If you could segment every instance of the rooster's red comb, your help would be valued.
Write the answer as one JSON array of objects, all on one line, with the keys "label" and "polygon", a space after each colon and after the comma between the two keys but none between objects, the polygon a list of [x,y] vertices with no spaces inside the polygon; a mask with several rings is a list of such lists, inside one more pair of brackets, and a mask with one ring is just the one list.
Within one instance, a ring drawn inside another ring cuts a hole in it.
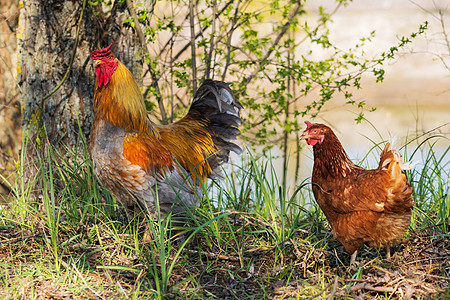
[{"label": "rooster's red comb", "polygon": [[111,42],[109,46],[105,48],[97,50],[94,50],[91,54],[91,59],[94,60],[99,59],[107,55],[111,52],[112,44],[113,46],[113,42],[111,39]]},{"label": "rooster's red comb", "polygon": [[308,129],[312,126],[314,125],[310,122],[308,121],[303,122],[307,125],[307,129]]}]

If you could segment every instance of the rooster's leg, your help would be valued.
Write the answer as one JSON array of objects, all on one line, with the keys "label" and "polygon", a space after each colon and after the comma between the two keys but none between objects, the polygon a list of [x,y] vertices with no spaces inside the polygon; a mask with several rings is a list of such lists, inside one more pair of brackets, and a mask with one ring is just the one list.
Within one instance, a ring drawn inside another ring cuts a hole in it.
[{"label": "rooster's leg", "polygon": [[385,249],[386,255],[386,259],[390,260],[391,258],[391,256],[390,247],[386,247]]},{"label": "rooster's leg", "polygon": [[358,251],[357,249],[351,256],[350,265],[351,266],[356,265],[356,258]]}]

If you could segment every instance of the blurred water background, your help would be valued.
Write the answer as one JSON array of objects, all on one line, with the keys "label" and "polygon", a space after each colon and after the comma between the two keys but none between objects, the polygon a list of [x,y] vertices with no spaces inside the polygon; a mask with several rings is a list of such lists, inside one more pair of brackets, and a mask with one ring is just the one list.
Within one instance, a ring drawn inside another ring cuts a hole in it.
[{"label": "blurred water background", "polygon": [[[449,40],[445,38],[445,34],[450,34],[450,24],[449,1],[432,1],[424,0],[418,1],[398,0],[370,1],[356,0],[340,10],[333,17],[333,21],[329,28],[332,42],[343,49],[348,49],[359,39],[375,30],[375,36],[370,44],[364,50],[368,56],[375,56],[397,44],[400,38],[416,31],[420,24],[428,21],[428,29],[424,35],[416,39],[406,48],[401,51],[398,58],[385,65],[385,80],[381,83],[376,83],[374,76],[364,76],[361,90],[353,90],[354,100],[365,101],[368,107],[374,107],[377,111],[365,113],[366,120],[359,124],[354,120],[359,112],[357,108],[345,104],[345,98],[338,96],[328,103],[316,119],[309,121],[325,123],[332,127],[351,159],[358,163],[364,159],[362,166],[373,168],[378,167],[380,148],[365,156],[375,144],[395,137],[399,147],[419,136],[423,136],[406,146],[408,157],[425,138],[431,135],[444,135],[433,148],[439,157],[450,145],[450,51]],[[291,137],[288,149],[289,157],[287,185],[292,188],[300,181],[312,175],[312,148],[304,144],[300,154],[300,170],[298,178],[295,178],[297,142]],[[281,182],[283,170],[282,150],[275,146],[270,153]],[[335,1],[307,1],[309,12],[307,18],[316,18],[318,6],[331,7]],[[423,145],[413,158],[417,169],[422,167],[429,146]],[[442,163],[450,169],[450,155],[447,153]],[[327,54],[322,51],[312,52],[319,56]],[[256,147],[255,154],[261,153],[262,147]],[[305,103],[312,101],[312,95],[305,99]],[[240,161],[239,157],[233,157],[234,162]],[[301,122],[308,120],[299,117]]]}]

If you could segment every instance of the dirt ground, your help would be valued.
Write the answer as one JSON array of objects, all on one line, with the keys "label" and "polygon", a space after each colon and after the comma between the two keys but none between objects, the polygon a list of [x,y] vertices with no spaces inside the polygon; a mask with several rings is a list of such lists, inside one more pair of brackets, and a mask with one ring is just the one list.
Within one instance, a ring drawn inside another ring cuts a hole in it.
[{"label": "dirt ground", "polygon": [[[337,242],[331,241],[325,249],[315,248],[300,238],[284,244],[291,250],[281,252],[290,254],[286,257],[278,257],[278,261],[284,261],[282,265],[274,265],[276,250],[265,247],[250,247],[241,255],[226,255],[198,250],[200,245],[194,243],[182,253],[179,266],[174,269],[169,285],[176,285],[167,295],[177,299],[181,296],[196,299],[212,298],[217,299],[333,299],[351,298],[359,299],[450,299],[450,240],[447,233],[431,231],[414,233],[400,245],[395,247],[391,260],[387,260],[375,250],[367,248],[362,249],[358,255],[359,266],[348,268],[348,256]],[[37,265],[54,264],[50,252],[46,255],[36,255],[44,251],[43,234],[24,231],[16,231],[10,227],[0,229],[0,264],[5,271],[0,282],[0,298],[10,298],[11,288],[23,299],[28,299],[32,295],[38,299],[120,299],[127,298],[138,289],[142,295],[151,295],[151,280],[146,277],[147,270],[141,258],[116,255],[121,251],[113,246],[106,251],[102,250],[108,241],[108,237],[103,237],[103,248],[99,245],[82,246],[75,244],[67,248],[63,256],[62,269],[72,269],[77,276],[89,278],[89,286],[103,285],[101,291],[91,288],[78,289],[68,283],[62,283],[51,276],[39,276],[33,270]],[[98,267],[107,264],[127,265],[142,270],[140,273],[123,270],[106,270]],[[72,261],[74,257],[82,258],[92,267],[80,271]]]}]

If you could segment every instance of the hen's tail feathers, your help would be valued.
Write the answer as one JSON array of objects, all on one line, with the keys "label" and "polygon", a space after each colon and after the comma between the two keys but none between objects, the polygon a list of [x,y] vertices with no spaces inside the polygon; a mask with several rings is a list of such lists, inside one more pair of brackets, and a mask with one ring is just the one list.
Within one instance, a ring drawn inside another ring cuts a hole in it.
[{"label": "hen's tail feathers", "polygon": [[414,164],[404,162],[398,150],[394,149],[391,145],[391,143],[387,143],[381,155],[379,167],[379,170],[386,171],[390,178],[390,182],[388,188],[388,198],[385,204],[385,211],[393,213],[401,213],[409,211],[413,205],[412,192],[412,187],[409,185],[407,177],[403,171],[413,169]]},{"label": "hen's tail feathers", "polygon": [[396,165],[402,170],[412,170],[414,167],[416,163],[412,162],[404,162],[401,155],[397,149],[393,146],[392,146],[394,142],[387,142],[385,148],[381,154],[379,168],[385,170],[390,168],[391,164]]},{"label": "hen's tail feathers", "polygon": [[239,146],[232,142],[240,132],[238,126],[242,121],[239,112],[242,107],[241,103],[235,99],[231,90],[229,84],[219,81],[214,81],[208,79],[202,85],[195,94],[194,99],[188,114],[197,114],[202,118],[206,119],[207,123],[207,127],[212,137],[214,144],[218,151],[215,156],[208,159],[210,165],[212,169],[220,174],[219,167],[221,164],[228,161],[230,150],[240,155],[243,151]]}]

